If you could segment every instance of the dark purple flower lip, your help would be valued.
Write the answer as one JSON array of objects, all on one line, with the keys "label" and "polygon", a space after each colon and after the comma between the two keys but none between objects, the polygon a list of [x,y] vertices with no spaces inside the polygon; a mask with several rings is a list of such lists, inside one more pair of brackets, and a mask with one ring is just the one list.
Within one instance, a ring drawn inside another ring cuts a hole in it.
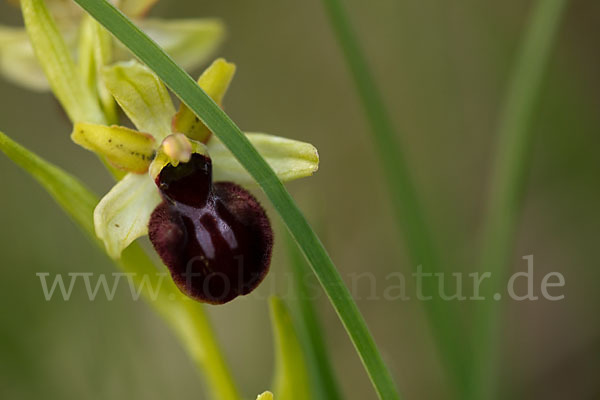
[{"label": "dark purple flower lip", "polygon": [[155,179],[164,201],[153,211],[149,224],[149,237],[155,249],[168,268],[175,283],[183,293],[196,300],[213,304],[222,304],[249,293],[257,287],[267,274],[270,263],[273,244],[273,234],[267,215],[254,196],[238,185],[230,182],[219,182],[212,185],[212,165],[209,157],[194,153],[188,163],[181,163],[176,167],[168,164]]}]

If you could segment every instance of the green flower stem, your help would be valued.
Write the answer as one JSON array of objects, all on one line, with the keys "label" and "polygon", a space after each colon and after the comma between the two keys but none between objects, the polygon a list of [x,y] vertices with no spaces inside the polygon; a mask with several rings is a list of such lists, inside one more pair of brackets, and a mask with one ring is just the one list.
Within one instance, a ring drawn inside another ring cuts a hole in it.
[{"label": "green flower stem", "polygon": [[327,347],[313,302],[305,280],[305,274],[309,271],[305,261],[291,237],[286,234],[286,243],[289,262],[294,282],[295,307],[299,316],[299,334],[307,349],[307,361],[315,389],[314,397],[323,400],[338,400],[343,399],[328,355]]},{"label": "green flower stem", "polygon": [[[152,295],[145,290],[144,294],[175,332],[184,346],[185,350],[202,372],[209,386],[209,398],[228,400],[241,400],[240,396],[226,361],[222,353],[215,333],[203,305],[188,298],[181,293],[170,278],[167,277],[160,282],[151,282],[150,287],[161,287],[158,297],[152,299]],[[138,244],[134,243],[123,252],[121,259],[117,262],[125,272],[133,272],[138,276],[156,276],[157,270],[144,251]],[[104,250],[103,243],[98,242],[99,247]],[[138,286],[143,283],[137,282]]]},{"label": "green flower stem", "polygon": [[528,163],[534,131],[530,128],[532,118],[538,98],[544,70],[548,60],[554,39],[559,28],[562,14],[567,4],[567,0],[539,0],[533,11],[527,31],[524,36],[509,84],[497,136],[497,152],[491,178],[487,220],[484,230],[481,267],[483,272],[491,272],[491,284],[482,295],[487,299],[478,308],[474,325],[476,327],[474,359],[472,363],[471,383],[468,399],[491,399],[498,388],[494,381],[497,377],[500,344],[498,340],[501,336],[501,303],[492,300],[495,293],[502,293],[510,270],[509,268],[521,205],[521,200],[528,169]]},{"label": "green flower stem", "polygon": [[[133,243],[116,262],[125,273],[131,273],[136,285],[148,301],[169,323],[181,340],[187,351],[206,376],[212,394],[210,398],[236,400],[240,398],[230,372],[221,353],[215,336],[203,307],[182,295],[170,278],[158,275],[158,270],[138,244]],[[0,149],[14,162],[30,174],[38,181],[96,245],[104,252],[105,246],[96,236],[92,217],[98,198],[87,189],[74,177],[30,152],[0,132]]]},{"label": "green flower stem", "polygon": [[273,386],[273,392],[278,400],[309,400],[314,399],[311,389],[306,362],[306,356],[300,342],[287,307],[281,299],[277,297],[270,297],[270,309],[274,340],[275,344],[275,372]]},{"label": "green flower stem", "polygon": [[[396,222],[406,241],[413,268],[421,265],[424,273],[435,273],[443,271],[434,241],[428,226],[427,220],[405,156],[384,103],[350,20],[340,0],[323,0],[323,4],[327,12],[331,26],[336,36],[351,74],[371,128],[372,137],[386,178],[396,218]],[[433,300],[424,302],[432,333],[446,369],[458,386],[464,386],[466,382],[466,353],[463,346],[464,342],[462,337],[461,316],[454,302],[444,302],[434,296]],[[438,292],[436,279],[423,280],[423,293],[433,294]]]},{"label": "green flower stem", "polygon": [[251,144],[238,127],[186,72],[176,65],[172,59],[154,42],[113,6],[104,0],[75,0],[88,12],[103,25],[141,60],[149,66],[171,89],[203,122],[211,131],[215,133],[262,188],[279,214],[306,257],[338,314],[350,337],[380,398],[385,399],[399,399],[398,394],[390,374],[383,362],[378,350],[365,322],[334,264],[319,239],[294,201],[274,172]]}]

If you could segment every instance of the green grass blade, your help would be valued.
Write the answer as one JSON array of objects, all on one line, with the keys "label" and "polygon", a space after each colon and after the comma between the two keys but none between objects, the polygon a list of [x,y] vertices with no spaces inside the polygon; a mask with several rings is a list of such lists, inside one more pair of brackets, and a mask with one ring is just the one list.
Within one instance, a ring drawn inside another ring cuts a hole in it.
[{"label": "green grass blade", "polygon": [[307,359],[315,393],[314,397],[323,400],[338,400],[342,398],[328,354],[327,347],[317,315],[305,280],[306,274],[309,270],[304,259],[292,239],[286,234],[286,243],[288,258],[293,277],[295,298],[294,303],[300,321],[299,332],[307,350]]},{"label": "green grass blade", "polygon": [[[397,224],[407,243],[407,247],[413,268],[422,265],[424,273],[435,273],[444,271],[415,185],[405,156],[377,85],[349,18],[340,0],[322,0],[323,4],[327,12],[331,26],[343,53],[371,129],[372,136],[386,179]],[[466,385],[465,354],[460,312],[454,302],[445,302],[435,296],[431,301],[423,302],[428,318],[433,336],[443,363],[450,377],[454,379],[457,385],[462,386]],[[423,292],[430,295],[438,294],[437,279],[423,279]]]},{"label": "green grass blade", "polygon": [[491,399],[498,388],[494,381],[499,362],[499,339],[501,332],[501,303],[492,300],[494,293],[502,293],[509,273],[509,268],[521,205],[521,200],[528,169],[528,161],[534,132],[530,127],[533,114],[535,110],[544,72],[567,0],[538,0],[522,42],[510,80],[498,131],[495,161],[491,178],[487,220],[484,230],[481,266],[483,272],[491,272],[492,276],[488,289],[481,294],[488,300],[481,304],[477,311],[474,325],[476,329],[475,343],[476,349],[471,378],[470,399]]},{"label": "green grass blade", "polygon": [[80,183],[77,179],[32,153],[9,138],[4,133],[0,132],[0,149],[8,158],[35,178],[78,225],[96,241],[92,216],[94,209],[99,199]]},{"label": "green grass blade", "polygon": [[[200,304],[190,301],[182,295],[170,278],[161,279],[155,266],[140,246],[134,242],[116,262],[125,273],[131,273],[136,285],[148,301],[167,321],[181,340],[188,353],[206,376],[213,398],[232,400],[240,400],[239,396],[205,311]],[[104,244],[96,237],[92,217],[98,198],[73,176],[39,157],[18,144],[0,131],[0,151],[4,152],[13,162],[22,168],[38,181],[97,246],[104,253]],[[158,290],[157,297],[151,293],[152,288]],[[148,280],[143,284],[144,276]]]},{"label": "green grass blade", "polygon": [[382,359],[364,320],[327,252],[291,196],[266,162],[258,153],[231,119],[202,90],[190,76],[174,63],[172,59],[125,16],[105,0],[75,0],[89,13],[102,24],[141,60],[149,66],[165,83],[203,122],[209,129],[215,133],[259,184],[274,206],[309,262],[345,327],[380,398],[385,399],[395,399],[399,397],[391,376]]}]

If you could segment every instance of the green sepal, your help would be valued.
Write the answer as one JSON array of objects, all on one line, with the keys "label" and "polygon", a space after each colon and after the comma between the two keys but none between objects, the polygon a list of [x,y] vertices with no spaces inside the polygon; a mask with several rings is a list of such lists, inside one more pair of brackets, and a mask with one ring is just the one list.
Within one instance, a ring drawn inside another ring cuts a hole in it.
[{"label": "green sepal", "polygon": [[[178,65],[187,70],[195,70],[207,62],[221,44],[225,36],[225,26],[221,20],[205,18],[173,19],[168,20],[153,18],[145,18],[138,21],[140,28],[168,53]],[[121,44],[123,52],[128,55],[122,59],[131,59],[131,53]]]},{"label": "green sepal", "polygon": [[102,76],[108,89],[126,114],[140,131],[153,135],[156,140],[160,142],[171,133],[171,120],[175,112],[170,96],[165,86],[151,70],[136,61],[129,61],[102,68]]},{"label": "green sepal", "polygon": [[103,157],[112,165],[119,169],[139,174],[147,172],[149,166],[153,159],[156,145],[155,139],[151,135],[142,133],[125,127],[117,126],[111,126],[83,123],[75,123],[71,136],[73,141],[86,149],[94,152]]},{"label": "green sepal", "polygon": [[[199,85],[220,107],[222,104],[222,100],[233,78],[236,69],[235,64],[228,62],[220,57],[212,63],[202,74],[198,80]],[[186,134],[191,139],[206,143],[211,136],[211,132],[202,122],[185,104],[181,103],[179,110],[173,119],[173,131]]]},{"label": "green sepal", "polygon": [[[319,156],[316,148],[308,143],[271,135],[259,133],[245,133],[247,138],[274,171],[279,179],[284,182],[312,175],[319,169]],[[219,139],[214,134],[206,144],[213,163],[213,180],[218,181],[232,181],[245,186],[255,185],[254,179]]]}]

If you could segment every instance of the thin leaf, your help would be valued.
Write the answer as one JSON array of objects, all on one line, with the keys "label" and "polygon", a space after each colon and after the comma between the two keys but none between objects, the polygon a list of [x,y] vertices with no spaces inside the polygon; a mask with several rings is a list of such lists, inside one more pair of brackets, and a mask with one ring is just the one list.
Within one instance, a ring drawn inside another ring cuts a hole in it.
[{"label": "thin leaf", "polygon": [[16,164],[25,170],[37,180],[69,215],[71,218],[87,232],[94,232],[92,217],[93,210],[98,200],[95,196],[73,177],[60,169],[42,159],[10,139],[10,138],[0,131],[0,149]]},{"label": "thin leaf", "polygon": [[474,324],[476,328],[474,338],[475,350],[472,362],[471,383],[467,399],[492,399],[498,388],[499,351],[501,347],[498,342],[501,332],[501,302],[493,300],[494,293],[502,292],[508,278],[510,261],[521,208],[521,200],[527,175],[534,130],[530,126],[537,102],[545,69],[567,4],[567,0],[539,0],[534,7],[529,24],[523,38],[510,80],[500,121],[497,137],[495,161],[489,186],[488,213],[484,228],[481,272],[491,273],[491,284],[486,286],[481,295],[486,298],[476,310]]},{"label": "thin leaf", "polygon": [[295,301],[300,322],[299,329],[300,338],[305,343],[306,357],[314,388],[314,398],[325,400],[337,400],[342,399],[341,392],[336,380],[330,360],[321,325],[305,280],[307,275],[310,271],[304,259],[290,236],[286,234],[286,243],[288,258],[293,277]]},{"label": "thin leaf", "polygon": [[282,300],[273,296],[270,300],[271,317],[275,341],[276,355],[276,364],[274,386],[274,390],[279,400],[310,400],[312,397],[310,391],[310,387],[307,368],[303,351],[288,311]]},{"label": "thin leaf", "polygon": [[185,71],[176,65],[163,50],[128,19],[108,2],[97,0],[75,0],[80,5],[102,24],[155,72],[173,91],[221,140],[250,174],[259,184],[272,203],[301,249],[328,296],[353,343],[380,398],[385,399],[399,399],[398,394],[391,376],[385,365],[363,318],[328,253],[291,196],[273,171],[233,121],[210,98]]},{"label": "thin leaf", "polygon": [[[361,47],[354,29],[341,0],[322,0],[330,23],[342,50],[371,129],[372,139],[375,145],[387,184],[398,228],[403,234],[401,239],[406,241],[413,268],[421,266],[424,272],[433,274],[445,272],[428,223],[411,171],[377,85]],[[425,309],[438,350],[447,373],[460,387],[464,386],[466,379],[466,354],[461,315],[455,302],[444,302],[437,295],[430,301],[422,302]],[[433,279],[423,280],[423,292],[430,294],[437,293],[437,281]]]}]

